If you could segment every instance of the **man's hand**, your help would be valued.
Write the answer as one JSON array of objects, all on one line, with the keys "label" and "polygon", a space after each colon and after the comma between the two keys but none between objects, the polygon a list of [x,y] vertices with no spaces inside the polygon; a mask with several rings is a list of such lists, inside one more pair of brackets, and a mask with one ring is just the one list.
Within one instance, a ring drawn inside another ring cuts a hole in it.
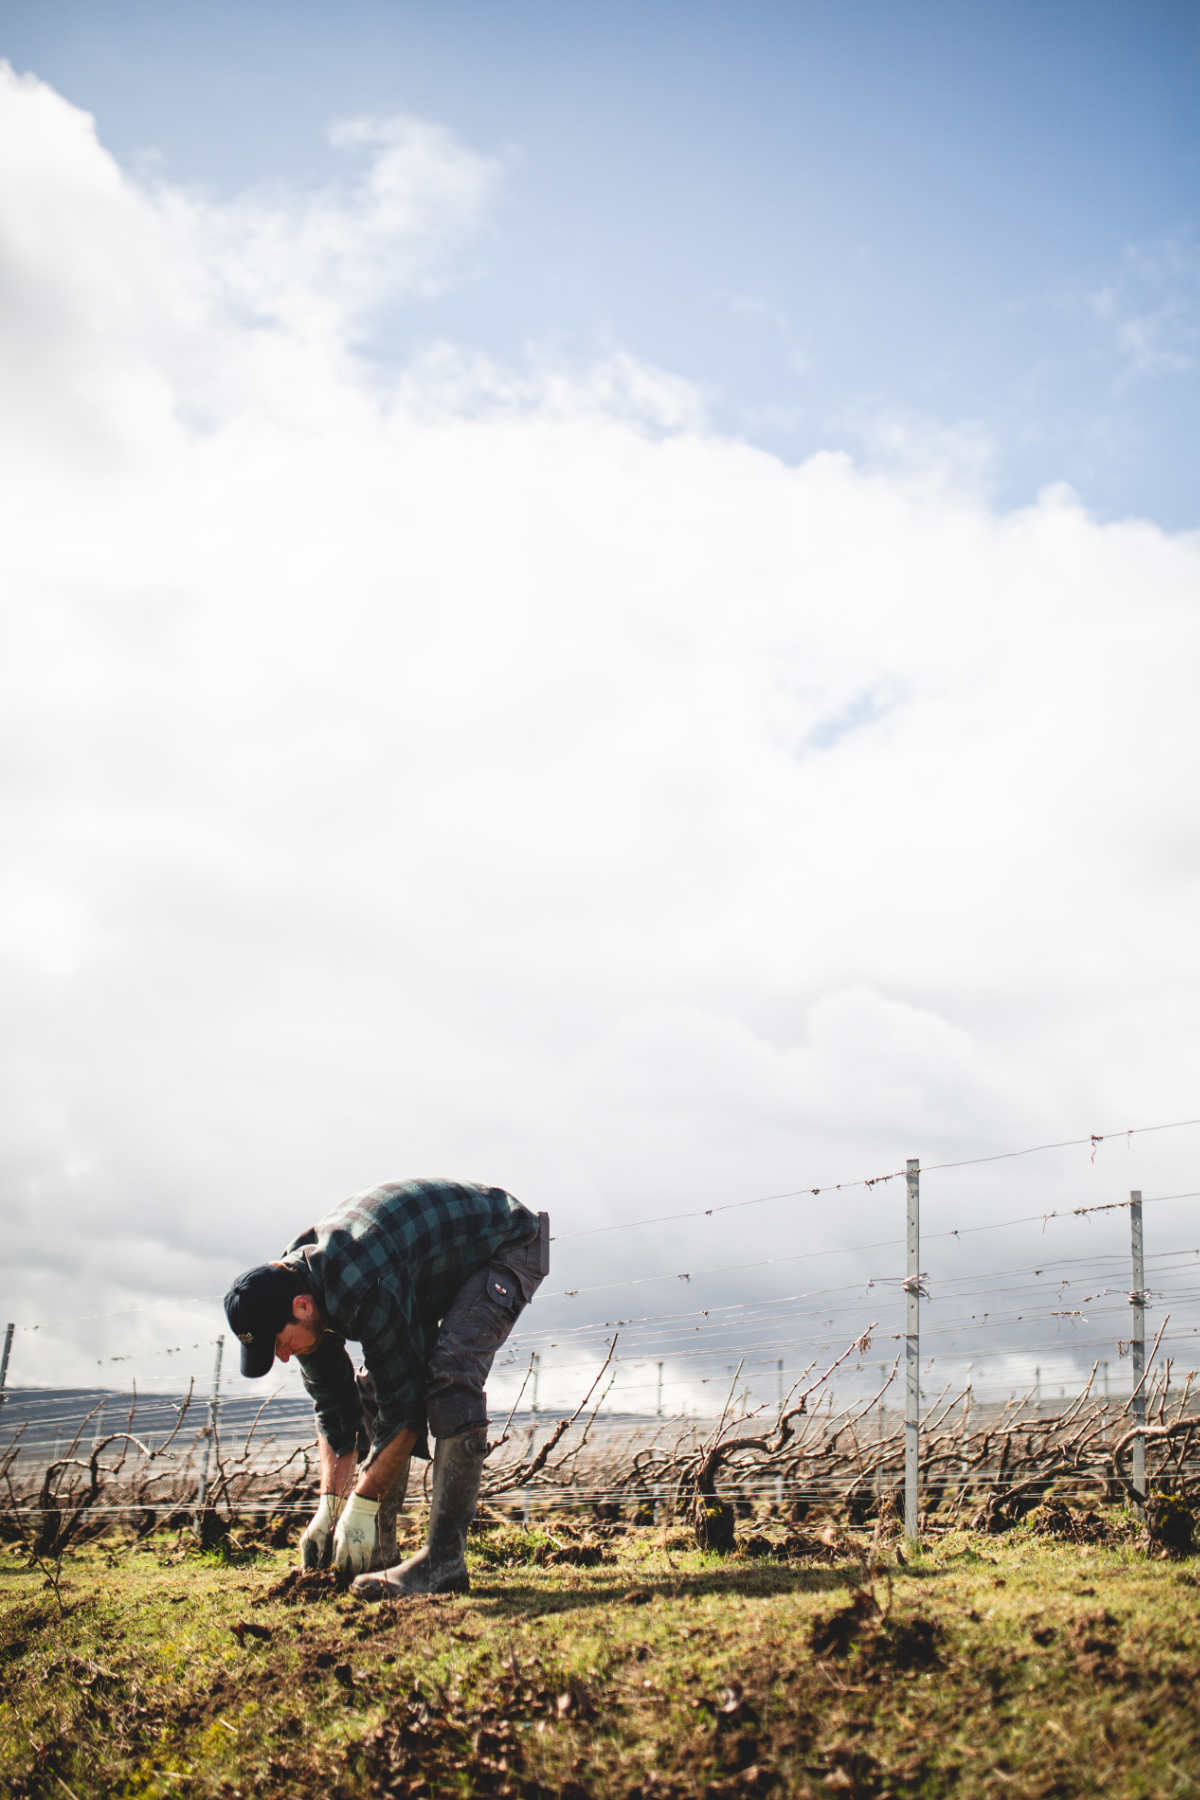
[{"label": "man's hand", "polygon": [[356,1575],[369,1569],[373,1561],[376,1544],[376,1524],[379,1502],[354,1492],[349,1498],[336,1524],[333,1542],[333,1567]]},{"label": "man's hand", "polygon": [[306,1570],[320,1568],[326,1566],[331,1535],[345,1503],[343,1496],[328,1491],[321,1494],[318,1510],[300,1539],[301,1567]]}]

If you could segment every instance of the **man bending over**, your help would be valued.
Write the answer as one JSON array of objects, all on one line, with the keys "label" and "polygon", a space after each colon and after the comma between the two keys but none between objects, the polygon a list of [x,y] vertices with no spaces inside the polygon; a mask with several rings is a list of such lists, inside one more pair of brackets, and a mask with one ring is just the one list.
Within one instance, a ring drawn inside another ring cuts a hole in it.
[{"label": "man bending over", "polygon": [[[229,1326],[242,1343],[241,1373],[256,1378],[295,1355],[315,1407],[321,1470],[321,1503],[301,1539],[302,1566],[319,1567],[326,1561],[355,1575],[351,1591],[363,1599],[467,1591],[466,1534],[475,1512],[487,1443],[485,1383],[496,1353],[548,1270],[549,1222],[499,1188],[436,1179],[384,1185],[343,1203],[290,1243],[279,1261],[253,1268],[236,1279],[224,1300]],[[395,1518],[406,1492],[411,1455],[429,1458],[427,1431],[436,1439],[427,1545],[396,1567]],[[360,1342],[366,1369],[357,1378],[345,1346],[347,1338]]]}]

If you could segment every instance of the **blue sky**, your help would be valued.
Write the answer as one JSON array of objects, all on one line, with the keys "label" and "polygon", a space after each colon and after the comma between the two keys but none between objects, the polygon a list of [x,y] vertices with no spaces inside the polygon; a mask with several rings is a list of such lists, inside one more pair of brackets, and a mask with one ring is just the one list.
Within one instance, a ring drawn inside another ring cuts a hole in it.
[{"label": "blue sky", "polygon": [[[838,1259],[854,1323],[899,1271],[870,1248],[895,1237],[897,1183],[857,1191],[853,1205],[741,1202],[897,1170],[1196,1117],[1200,559],[1194,468],[1200,317],[1195,8],[1143,6],[158,6],[10,4],[0,49],[0,619],[4,881],[0,885],[0,1179],[10,1284],[0,1316],[39,1325],[37,1379],[80,1379],[104,1355],[153,1382],[164,1333],[203,1337],[233,1270],[264,1259],[346,1192],[431,1171],[498,1182],[555,1217],[564,1321],[569,1291],[696,1273],[695,1305],[775,1302],[809,1250]],[[931,1183],[929,1230],[1197,1187],[1193,1131],[1049,1158]],[[1022,1378],[1022,1344],[1010,1340],[996,1381]],[[704,1226],[634,1225],[682,1212]]]},{"label": "blue sky", "polygon": [[444,337],[511,360],[531,343],[583,358],[616,345],[699,386],[720,426],[795,461],[825,446],[877,461],[964,454],[1000,504],[1025,503],[1046,483],[1068,481],[1099,518],[1138,514],[1176,528],[1200,523],[1193,469],[1200,353],[1200,159],[1194,99],[1200,88],[1200,13],[1186,4],[691,5],[439,4],[185,8],[18,0],[6,9],[5,54],[96,116],[102,142],[127,166],[157,154],[168,179],[225,197],[260,182],[320,185],[347,168],[324,136],[332,119],[404,113],[439,123],[504,169],[493,203],[455,283],[432,301],[385,306],[372,321],[371,349],[384,363]]}]

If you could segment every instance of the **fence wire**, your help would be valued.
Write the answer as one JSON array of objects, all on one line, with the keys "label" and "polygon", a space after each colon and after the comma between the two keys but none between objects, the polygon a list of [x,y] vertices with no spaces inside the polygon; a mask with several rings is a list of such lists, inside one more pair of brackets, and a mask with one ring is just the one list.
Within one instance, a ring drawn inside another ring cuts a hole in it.
[{"label": "fence wire", "polygon": [[[962,1239],[1029,1226],[1077,1232],[1084,1222],[1200,1198],[1198,1189],[1069,1206],[928,1232],[920,1242],[929,1271],[903,1277],[896,1266],[904,1237],[626,1276],[552,1290],[563,1320],[539,1325],[536,1312],[496,1365],[492,1390],[512,1406],[488,1466],[491,1502],[529,1508],[673,1507],[717,1481],[741,1503],[795,1508],[835,1497],[864,1509],[899,1491],[916,1403],[923,1494],[994,1510],[1019,1487],[1037,1495],[1054,1482],[1112,1499],[1147,1498],[1131,1480],[1131,1453],[1147,1458],[1155,1480],[1196,1487],[1200,1436],[1191,1364],[1200,1354],[1200,1246],[1175,1242],[1148,1252],[1139,1285],[1127,1249],[1094,1248],[966,1271],[952,1267]],[[99,1374],[112,1378],[124,1363],[168,1365],[176,1376],[167,1391],[0,1389],[0,1471],[14,1520],[73,1510],[88,1519],[174,1516],[196,1501],[198,1466],[217,1465],[209,1503],[250,1519],[303,1513],[314,1466],[312,1421],[302,1394],[281,1384],[262,1402],[211,1390],[208,1369],[191,1365],[217,1341],[202,1337],[145,1351],[135,1347],[95,1359]],[[843,1282],[728,1302],[643,1311],[642,1290],[673,1282],[690,1288],[833,1257],[873,1258],[877,1270]],[[898,1170],[561,1234],[558,1242],[890,1184],[907,1172]],[[1080,1146],[1200,1124],[1186,1120],[934,1164],[925,1176]],[[630,1317],[570,1319],[577,1302],[601,1293],[630,1294]],[[1155,1337],[1141,1391],[1133,1381],[1134,1315],[1149,1310]],[[88,1323],[163,1313],[158,1303],[89,1315]],[[63,1336],[61,1324],[26,1320],[8,1329],[14,1334]],[[915,1355],[909,1307],[916,1280],[923,1315]],[[589,1391],[559,1438],[564,1396]],[[216,1308],[213,1296],[168,1303]]]}]

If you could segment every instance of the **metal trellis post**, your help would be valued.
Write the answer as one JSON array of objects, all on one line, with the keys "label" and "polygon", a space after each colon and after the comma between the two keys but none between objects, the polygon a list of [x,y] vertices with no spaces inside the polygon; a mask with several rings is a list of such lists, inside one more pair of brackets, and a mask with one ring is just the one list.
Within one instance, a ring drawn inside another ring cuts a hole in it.
[{"label": "metal trellis post", "polygon": [[224,1341],[224,1335],[217,1337],[209,1408],[209,1427],[204,1447],[197,1505],[197,1514],[202,1514],[206,1504],[208,1479],[211,1459],[218,1431],[219,1393]]},{"label": "metal trellis post", "polygon": [[6,1327],[3,1351],[0,1361],[0,1404],[3,1404],[6,1385],[7,1372],[15,1327],[14,1322],[8,1322]]},{"label": "metal trellis post", "polygon": [[[1140,1189],[1130,1193],[1131,1252],[1132,1260],[1132,1339],[1131,1344],[1133,1403],[1133,1416],[1136,1427],[1144,1427],[1146,1415],[1145,1375],[1145,1275],[1142,1196]],[[1133,1483],[1143,1505],[1146,1497],[1145,1437],[1140,1433],[1134,1440],[1132,1461]]]},{"label": "metal trellis post", "polygon": [[657,1384],[656,1415],[659,1419],[663,1417],[663,1361],[658,1361],[657,1366]]},{"label": "metal trellis post", "polygon": [[884,1401],[884,1391],[887,1380],[887,1365],[882,1363],[879,1366],[880,1391],[877,1407],[877,1433],[878,1447],[874,1480],[874,1492],[877,1500],[883,1490],[884,1482],[883,1465],[884,1461],[883,1448],[886,1435],[886,1409]]},{"label": "metal trellis post", "polygon": [[920,1412],[919,1377],[919,1309],[920,1291],[919,1250],[919,1159],[907,1160],[907,1276],[905,1287],[907,1297],[904,1530],[907,1541],[915,1545],[918,1538],[919,1422]]}]

